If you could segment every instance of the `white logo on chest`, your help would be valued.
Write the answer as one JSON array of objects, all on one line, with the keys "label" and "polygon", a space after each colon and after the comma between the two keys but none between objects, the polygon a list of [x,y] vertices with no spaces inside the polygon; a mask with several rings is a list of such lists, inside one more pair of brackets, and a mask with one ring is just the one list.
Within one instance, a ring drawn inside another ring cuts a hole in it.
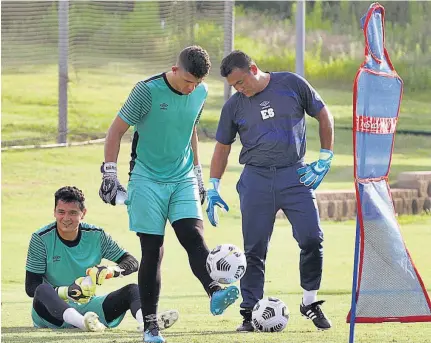
[{"label": "white logo on chest", "polygon": [[275,112],[274,112],[273,108],[270,107],[270,102],[268,101],[264,101],[260,103],[261,108],[262,107],[260,112],[263,120],[265,120],[271,118],[275,116]]}]

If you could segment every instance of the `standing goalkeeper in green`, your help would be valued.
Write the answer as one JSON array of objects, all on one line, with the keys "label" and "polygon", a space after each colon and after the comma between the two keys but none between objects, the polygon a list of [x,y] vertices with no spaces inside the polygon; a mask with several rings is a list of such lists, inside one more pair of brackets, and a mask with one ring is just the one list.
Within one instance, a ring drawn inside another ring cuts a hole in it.
[{"label": "standing goalkeeper in green", "polygon": [[[140,330],[143,330],[143,318],[138,287],[134,284],[129,284],[113,292],[103,296],[95,296],[96,284],[101,285],[106,278],[124,276],[137,271],[139,262],[123,249],[101,228],[81,222],[86,213],[84,194],[75,187],[66,186],[55,192],[55,203],[54,212],[55,222],[44,227],[32,234],[27,257],[25,289],[28,296],[33,298],[32,318],[35,327],[56,329],[76,327],[86,331],[102,331],[107,327],[113,328],[120,324],[125,314],[129,309],[138,322]],[[178,318],[177,311],[167,311],[157,318],[163,329],[171,326]],[[118,265],[107,267],[99,265],[102,258],[115,262]]]},{"label": "standing goalkeeper in green", "polygon": [[187,252],[191,269],[203,286],[210,298],[210,310],[213,315],[219,315],[239,297],[239,290],[235,285],[223,289],[211,279],[206,269],[206,261],[209,251],[203,237],[203,219],[201,206],[206,196],[198,154],[198,141],[196,127],[208,93],[207,87],[202,81],[208,75],[211,65],[207,52],[199,46],[192,46],[184,49],[180,54],[176,64],[170,71],[159,74],[137,83],[111,125],[105,140],[105,160],[102,166],[103,179],[99,194],[103,201],[116,206],[118,195],[125,196],[125,190],[117,179],[117,161],[121,139],[130,126],[134,125],[127,200],[130,230],[136,232],[140,240],[142,255],[138,278],[145,324],[144,342],[161,343],[165,342],[155,320],[160,292],[161,280],[160,266],[162,261],[165,226],[169,219],[179,241]]}]

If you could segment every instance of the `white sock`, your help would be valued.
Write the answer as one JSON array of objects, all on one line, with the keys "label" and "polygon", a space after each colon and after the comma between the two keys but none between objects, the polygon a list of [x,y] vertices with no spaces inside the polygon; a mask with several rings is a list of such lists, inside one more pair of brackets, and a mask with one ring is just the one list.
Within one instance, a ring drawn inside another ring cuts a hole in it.
[{"label": "white sock", "polygon": [[317,301],[317,294],[318,290],[314,290],[310,291],[304,290],[303,293],[303,297],[302,301],[305,306],[309,305]]},{"label": "white sock", "polygon": [[143,324],[144,322],[142,311],[140,308],[136,313],[136,320],[137,320],[139,324]]},{"label": "white sock", "polygon": [[80,329],[85,330],[84,319],[84,318],[76,309],[72,308],[68,308],[64,311],[63,316],[63,320],[67,323],[72,325]]}]

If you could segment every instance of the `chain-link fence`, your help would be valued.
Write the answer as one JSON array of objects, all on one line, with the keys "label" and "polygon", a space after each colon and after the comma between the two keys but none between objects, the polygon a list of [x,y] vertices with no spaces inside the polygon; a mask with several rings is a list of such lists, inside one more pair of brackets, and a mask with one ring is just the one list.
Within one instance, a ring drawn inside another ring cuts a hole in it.
[{"label": "chain-link fence", "polygon": [[[282,1],[235,1],[235,27],[231,32],[225,24],[232,20],[232,1],[69,1],[67,17],[67,37],[68,78],[63,80],[67,87],[67,132],[69,142],[102,137],[116,112],[124,101],[135,82],[153,74],[166,70],[174,63],[177,53],[186,45],[199,44],[209,51],[213,65],[210,83],[210,98],[206,105],[204,128],[214,130],[223,100],[223,84],[218,76],[218,66],[226,49],[233,46],[250,54],[263,70],[295,70],[296,30],[295,26],[296,2]],[[2,146],[54,142],[58,136],[59,98],[59,26],[59,1],[2,1]],[[366,11],[370,3],[361,1],[306,1],[305,76],[317,87],[350,89],[356,71],[363,58],[363,35],[360,25],[360,18]],[[393,62],[405,85],[405,92],[424,94],[431,91],[431,2],[409,1],[396,2],[381,1],[386,11],[386,43]],[[336,124],[351,125],[346,111],[346,122],[338,120]],[[417,106],[408,110],[424,116]],[[228,40],[235,31],[234,45]],[[226,3],[231,4],[228,12]]]},{"label": "chain-link fence", "polygon": [[[211,75],[218,76],[217,65],[223,57],[225,3],[221,1],[71,1],[67,2],[49,1],[2,1],[2,68],[3,146],[18,144],[36,144],[55,141],[58,134],[63,135],[67,134],[70,140],[90,139],[103,136],[106,128],[136,82],[156,73],[168,70],[175,62],[178,52],[186,46],[193,44],[203,45],[210,54],[213,66]],[[68,125],[59,123],[68,132],[57,132],[59,93],[65,95],[58,83],[59,65],[60,73],[67,88],[67,109]]]}]

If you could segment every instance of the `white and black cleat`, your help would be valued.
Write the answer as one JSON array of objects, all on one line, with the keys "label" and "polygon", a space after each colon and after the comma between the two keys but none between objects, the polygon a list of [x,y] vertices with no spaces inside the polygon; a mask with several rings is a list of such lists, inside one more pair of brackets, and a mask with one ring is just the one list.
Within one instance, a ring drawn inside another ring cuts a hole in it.
[{"label": "white and black cleat", "polygon": [[308,319],[311,319],[315,326],[320,330],[326,330],[330,329],[332,325],[330,320],[326,317],[321,308],[320,305],[321,305],[325,302],[321,300],[305,306],[305,305],[301,304],[300,307],[300,311],[302,315]]}]

